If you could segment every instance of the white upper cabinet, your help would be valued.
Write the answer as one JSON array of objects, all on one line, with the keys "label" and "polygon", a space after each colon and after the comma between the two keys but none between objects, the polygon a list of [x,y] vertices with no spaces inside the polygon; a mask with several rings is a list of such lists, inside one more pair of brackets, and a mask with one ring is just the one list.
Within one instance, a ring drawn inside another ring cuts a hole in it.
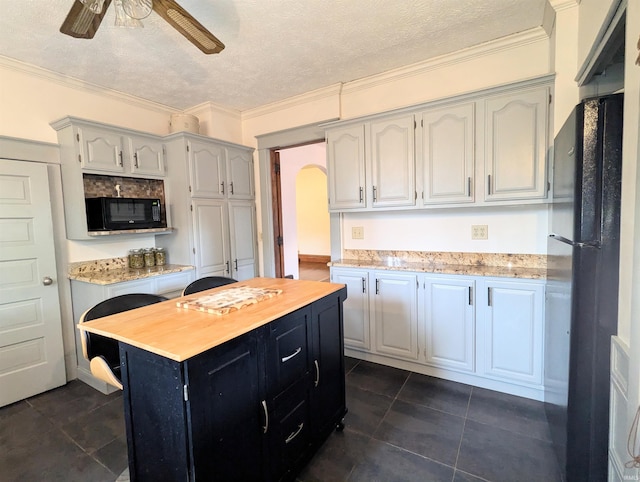
[{"label": "white upper cabinet", "polygon": [[422,112],[419,134],[421,153],[418,164],[421,173],[422,187],[421,201],[423,205],[446,203],[469,203],[474,201],[473,186],[475,158],[475,140],[474,103],[470,102],[461,105],[432,109]]},{"label": "white upper cabinet", "polygon": [[228,215],[226,202],[214,199],[203,199],[193,199],[192,205],[193,227],[195,262],[197,277],[212,276],[231,276],[231,269],[230,250],[228,230]]},{"label": "white upper cabinet", "polygon": [[189,139],[187,145],[189,157],[190,170],[189,168],[190,180],[189,190],[192,197],[217,198],[225,198],[225,150],[224,146],[197,139]]},{"label": "white upper cabinet", "polygon": [[226,171],[227,175],[227,180],[226,193],[230,199],[254,199],[255,194],[254,189],[254,182],[253,159],[252,152],[245,149],[228,148],[227,149],[227,167]]},{"label": "white upper cabinet", "polygon": [[136,136],[126,136],[126,143],[128,155],[128,161],[131,167],[131,172],[135,174],[144,175],[163,176],[165,172],[164,157],[164,144],[159,140],[151,137],[136,135]]},{"label": "white upper cabinet", "polygon": [[547,195],[547,176],[548,116],[549,92],[547,88],[537,88],[532,90],[516,92],[487,98],[485,102],[485,162],[486,186],[485,201],[520,199],[543,198]]},{"label": "white upper cabinet", "polygon": [[124,173],[125,171],[123,156],[123,144],[121,134],[97,127],[83,126],[76,127],[76,137],[79,147],[79,156],[80,164],[83,169],[113,173]]},{"label": "white upper cabinet", "polygon": [[415,161],[414,138],[415,122],[413,114],[407,115],[387,119],[372,121],[370,125],[369,147],[371,166],[371,206],[375,208],[380,207],[413,206],[415,202]]},{"label": "white upper cabinet", "polygon": [[328,189],[329,201],[329,210],[334,211],[344,211],[366,208],[365,197],[366,188],[365,177],[365,153],[364,124],[359,124],[354,126],[341,127],[327,132]]}]

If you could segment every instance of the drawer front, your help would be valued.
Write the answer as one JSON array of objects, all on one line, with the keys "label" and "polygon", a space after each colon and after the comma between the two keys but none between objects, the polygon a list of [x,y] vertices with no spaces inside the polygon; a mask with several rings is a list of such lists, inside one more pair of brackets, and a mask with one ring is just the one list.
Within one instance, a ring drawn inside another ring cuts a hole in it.
[{"label": "drawer front", "polygon": [[309,411],[308,388],[304,380],[300,380],[283,393],[277,402],[272,416],[275,423],[270,436],[270,452],[271,468],[274,481],[285,477],[287,471],[294,469],[310,447],[311,435],[309,423]]},{"label": "drawer front", "polygon": [[293,383],[305,376],[308,372],[309,360],[309,329],[310,309],[304,308],[282,318],[270,325],[267,360],[267,379],[270,398],[274,398]]}]

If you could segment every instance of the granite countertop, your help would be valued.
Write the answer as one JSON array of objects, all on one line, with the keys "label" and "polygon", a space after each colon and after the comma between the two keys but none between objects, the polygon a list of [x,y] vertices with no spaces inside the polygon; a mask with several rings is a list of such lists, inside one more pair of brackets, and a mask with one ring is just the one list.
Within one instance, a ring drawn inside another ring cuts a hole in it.
[{"label": "granite countertop", "polygon": [[124,258],[116,258],[104,259],[74,263],[70,263],[68,271],[68,275],[69,279],[94,284],[105,285],[158,276],[192,270],[195,268],[189,265],[167,264],[163,266],[159,266],[137,269],[128,268],[128,261],[125,256]]},{"label": "granite countertop", "polygon": [[386,251],[344,250],[347,257],[329,262],[330,267],[349,267],[353,268],[404,271],[444,274],[531,279],[546,279],[546,261],[544,255],[474,253],[405,252]]}]

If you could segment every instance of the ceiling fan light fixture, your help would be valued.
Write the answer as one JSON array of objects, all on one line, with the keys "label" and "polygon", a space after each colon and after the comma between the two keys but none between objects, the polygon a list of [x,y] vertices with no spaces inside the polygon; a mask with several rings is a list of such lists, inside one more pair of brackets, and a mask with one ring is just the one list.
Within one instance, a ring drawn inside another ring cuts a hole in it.
[{"label": "ceiling fan light fixture", "polygon": [[137,20],[141,20],[149,16],[152,11],[152,0],[122,0],[122,6],[126,15],[132,18]]},{"label": "ceiling fan light fixture", "polygon": [[119,27],[136,28],[140,28],[144,27],[141,21],[128,15],[124,7],[124,3],[128,0],[114,0],[114,4],[116,15],[115,26]]}]

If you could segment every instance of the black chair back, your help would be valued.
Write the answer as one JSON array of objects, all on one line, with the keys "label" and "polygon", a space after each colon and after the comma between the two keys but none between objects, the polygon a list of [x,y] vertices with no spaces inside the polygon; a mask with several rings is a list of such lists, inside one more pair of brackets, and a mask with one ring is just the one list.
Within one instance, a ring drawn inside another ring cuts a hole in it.
[{"label": "black chair back", "polygon": [[[107,299],[99,303],[87,311],[82,318],[81,322],[91,321],[92,320],[156,303],[169,299],[159,295],[140,293],[134,294],[126,294]],[[87,356],[89,360],[97,356],[103,356],[119,380],[120,363],[118,342],[116,340],[85,331],[86,335],[86,348]]]},{"label": "black chair back", "polygon": [[233,283],[238,282],[235,279],[226,277],[218,276],[212,276],[210,277],[204,277],[196,280],[189,284],[183,291],[182,295],[185,296],[198,292]]}]

